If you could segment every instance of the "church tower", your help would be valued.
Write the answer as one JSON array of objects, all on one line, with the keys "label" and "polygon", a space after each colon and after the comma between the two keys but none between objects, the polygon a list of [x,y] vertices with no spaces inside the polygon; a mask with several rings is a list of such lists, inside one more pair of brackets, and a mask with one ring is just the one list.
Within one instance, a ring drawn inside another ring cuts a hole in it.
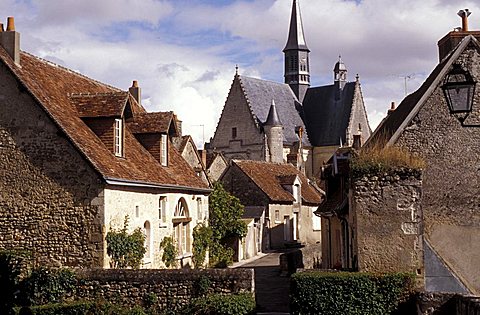
[{"label": "church tower", "polygon": [[309,50],[306,44],[299,5],[297,0],[293,0],[293,3],[291,16],[289,33],[287,43],[283,51],[285,58],[285,68],[284,72],[285,82],[289,85],[301,103],[310,85],[309,60]]},{"label": "church tower", "polygon": [[334,84],[341,90],[344,88],[347,81],[347,69],[341,58],[341,56],[339,56],[339,61],[335,64],[334,69]]}]

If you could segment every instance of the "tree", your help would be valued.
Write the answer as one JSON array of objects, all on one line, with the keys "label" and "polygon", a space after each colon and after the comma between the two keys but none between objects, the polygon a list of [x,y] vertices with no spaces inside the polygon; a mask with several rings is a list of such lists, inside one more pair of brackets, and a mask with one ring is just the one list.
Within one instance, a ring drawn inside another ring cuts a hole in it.
[{"label": "tree", "polygon": [[209,225],[212,231],[211,254],[210,253],[211,265],[218,267],[224,267],[232,262],[233,252],[231,245],[233,241],[245,237],[247,230],[247,226],[241,219],[244,209],[238,198],[230,194],[226,191],[221,183],[218,182],[214,184],[213,191],[209,197]]},{"label": "tree", "polygon": [[126,268],[130,267],[136,269],[140,268],[141,262],[146,252],[145,246],[144,246],[146,237],[145,236],[140,228],[135,229],[131,234],[127,234],[128,222],[128,216],[126,216],[124,222],[124,227],[120,230],[113,230],[108,232],[106,237],[107,245],[107,253],[111,259],[111,268]]}]

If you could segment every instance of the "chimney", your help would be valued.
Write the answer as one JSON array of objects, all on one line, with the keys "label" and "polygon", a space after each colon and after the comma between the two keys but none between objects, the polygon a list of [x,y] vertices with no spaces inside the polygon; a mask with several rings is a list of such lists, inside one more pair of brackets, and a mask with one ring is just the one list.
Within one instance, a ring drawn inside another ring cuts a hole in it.
[{"label": "chimney", "polygon": [[1,46],[5,49],[8,54],[17,65],[20,65],[20,34],[15,31],[14,18],[9,16],[7,19],[7,27],[6,31],[3,31],[3,23],[2,25],[0,35],[0,42]]},{"label": "chimney", "polygon": [[132,87],[129,88],[129,92],[135,99],[140,106],[141,104],[141,90],[139,86],[138,85],[138,81],[136,80],[134,80],[132,84]]},{"label": "chimney", "polygon": [[461,17],[462,21],[462,27],[455,28],[454,30],[450,32],[438,41],[439,53],[439,60],[442,61],[445,57],[449,55],[449,53],[455,49],[458,44],[462,41],[462,39],[469,35],[473,35],[480,41],[480,31],[469,31],[468,24],[468,18],[472,12],[468,10],[470,9],[465,9],[460,11],[456,14]]},{"label": "chimney", "polygon": [[387,112],[387,116],[391,115],[395,110],[396,109],[396,105],[395,102],[392,101],[391,103],[391,107]]},{"label": "chimney", "polygon": [[202,162],[206,170],[207,166],[207,152],[205,148],[201,150],[199,150],[200,152]]}]

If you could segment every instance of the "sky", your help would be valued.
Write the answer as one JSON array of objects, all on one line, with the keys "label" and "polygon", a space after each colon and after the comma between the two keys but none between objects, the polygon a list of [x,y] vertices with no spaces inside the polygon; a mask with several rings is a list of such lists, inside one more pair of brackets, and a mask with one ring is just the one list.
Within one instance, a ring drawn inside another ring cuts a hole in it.
[{"label": "sky", "polygon": [[[283,82],[283,51],[287,38],[292,0],[38,0],[1,0],[0,5],[0,21],[6,24],[7,16],[14,16],[16,29],[21,35],[21,49],[40,57],[69,68],[95,79],[126,90],[137,80],[142,90],[142,104],[149,111],[174,111],[183,122],[183,134],[191,134],[199,147],[213,135],[234,76],[236,64],[241,75]],[[399,104],[406,94],[416,90],[438,63],[437,40],[462,23],[456,12],[466,8],[473,12],[469,19],[470,30],[480,30],[480,2],[465,0],[299,0],[307,45],[310,49],[311,77],[313,86],[333,84],[333,68],[340,54],[348,70],[348,80],[353,81],[358,73],[372,131],[379,124],[393,101]]]}]

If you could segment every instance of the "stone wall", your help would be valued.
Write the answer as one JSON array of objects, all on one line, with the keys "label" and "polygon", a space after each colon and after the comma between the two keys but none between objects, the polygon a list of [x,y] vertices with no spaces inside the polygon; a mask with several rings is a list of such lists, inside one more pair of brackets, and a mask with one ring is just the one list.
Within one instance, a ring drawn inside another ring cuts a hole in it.
[{"label": "stone wall", "polygon": [[54,266],[96,267],[103,266],[103,242],[102,231],[103,215],[101,206],[103,202],[100,196],[103,189],[101,179],[89,164],[78,152],[59,128],[2,64],[0,68],[0,249],[22,249],[30,252],[35,263],[43,265]]},{"label": "stone wall", "polygon": [[417,295],[417,311],[418,315],[429,315],[433,314],[438,315],[476,315],[480,314],[480,297],[468,296],[464,296],[452,293],[444,293],[438,292],[434,293],[422,292]]},{"label": "stone wall", "polygon": [[158,299],[158,305],[162,310],[171,309],[175,306],[187,304],[191,299],[202,295],[201,282],[208,279],[208,293],[231,293],[250,292],[254,293],[254,269],[218,269],[196,270],[99,270],[83,270],[77,271],[77,276],[80,280],[76,290],[75,298],[87,300],[103,300],[128,306],[145,305],[145,298],[153,293]]},{"label": "stone wall", "polygon": [[[480,128],[462,127],[456,117],[450,113],[440,85],[434,87],[432,93],[427,99],[416,115],[398,138],[397,143],[422,156],[427,165],[424,174],[422,205],[423,209],[425,226],[425,237],[449,268],[476,294],[480,294],[480,269],[477,264],[480,259],[480,195],[479,191],[480,181],[479,165],[480,147]],[[476,82],[480,82],[480,53],[475,47],[469,46],[461,55],[457,62],[468,69]],[[480,90],[477,83],[477,88],[475,92],[473,111],[465,122],[467,124],[480,124]],[[426,263],[426,269],[430,264]]]},{"label": "stone wall", "polygon": [[420,202],[422,193],[422,176],[420,171],[404,170],[399,170],[394,172],[377,176],[365,176],[353,180],[350,196],[351,200],[351,219],[350,226],[354,227],[354,252],[357,256],[359,271],[386,272],[410,272],[423,274],[422,227],[422,211]]},{"label": "stone wall", "polygon": [[[252,114],[244,94],[238,78],[236,77],[233,82],[224,107],[213,138],[211,142],[212,149],[222,152],[229,159],[240,159],[265,160],[265,142],[264,133],[259,130],[255,124]],[[236,136],[234,139],[232,133],[232,128],[236,128]]]}]

